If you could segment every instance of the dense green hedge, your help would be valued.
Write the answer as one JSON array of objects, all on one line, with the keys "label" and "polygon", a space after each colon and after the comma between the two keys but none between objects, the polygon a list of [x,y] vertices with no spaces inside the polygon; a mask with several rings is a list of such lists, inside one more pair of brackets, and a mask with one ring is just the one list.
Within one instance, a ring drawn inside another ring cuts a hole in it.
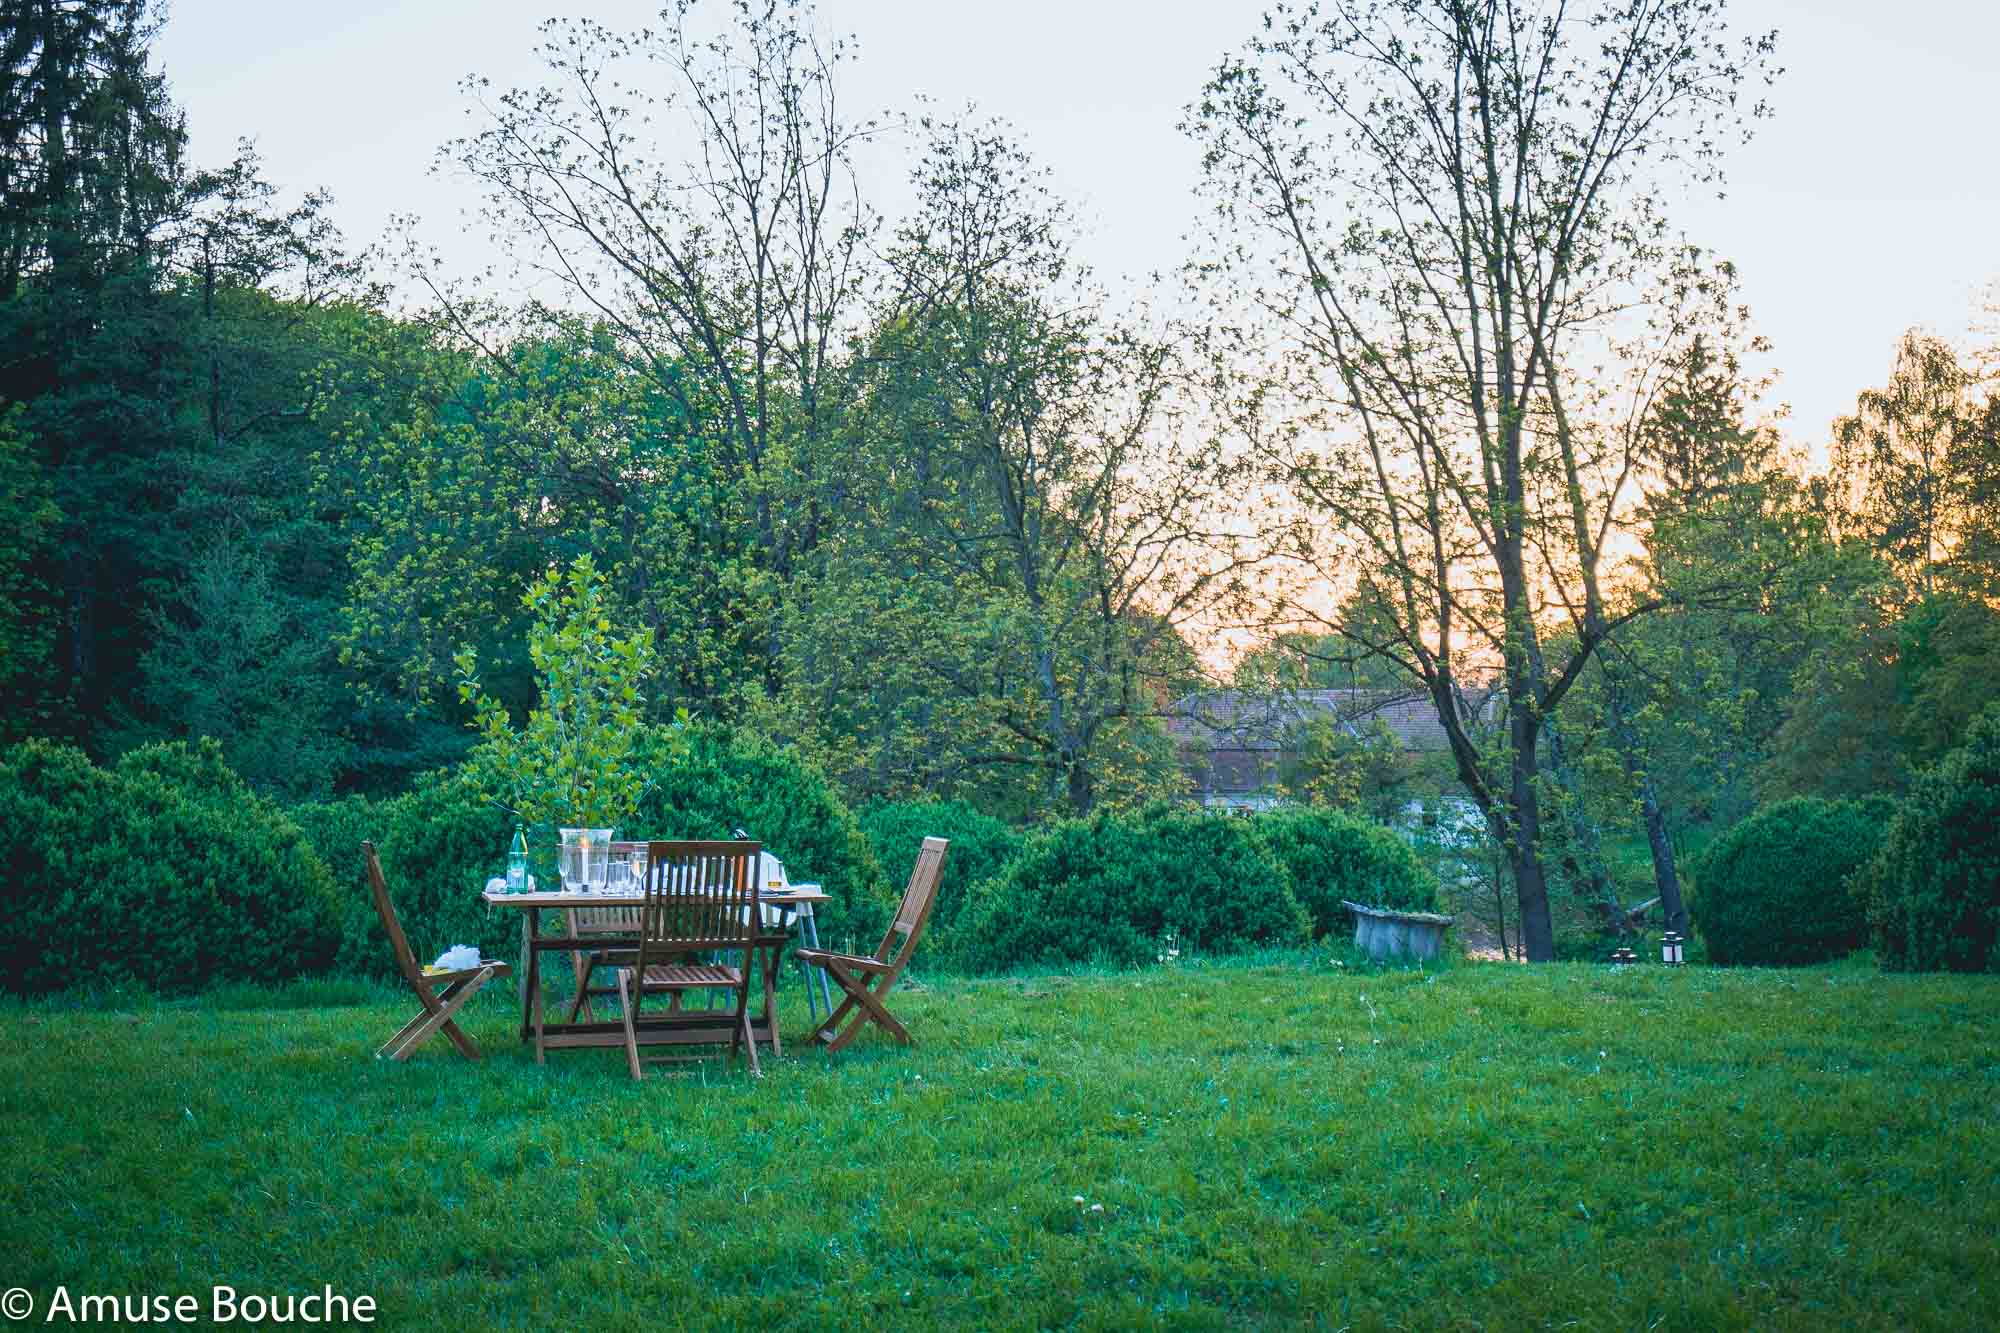
[{"label": "dense green hedge", "polygon": [[975,890],[1006,868],[1025,848],[1028,836],[1001,820],[982,813],[961,802],[878,802],[863,808],[858,817],[890,888],[900,892],[926,836],[943,837],[951,843],[923,949],[927,958],[959,964],[959,929]]},{"label": "dense green hedge", "polygon": [[647,747],[650,784],[636,817],[620,832],[622,836],[670,839],[726,838],[734,828],[742,828],[784,862],[790,879],[820,883],[833,901],[816,911],[822,943],[841,948],[849,939],[864,952],[877,944],[893,904],[874,853],[855,818],[831,783],[785,748],[717,726],[696,724],[657,732]]},{"label": "dense green hedge", "polygon": [[1765,807],[1718,838],[1693,862],[1690,910],[1712,960],[1723,965],[1804,965],[1842,957],[1865,941],[1867,930],[1864,908],[1854,880],[1876,853],[1895,806],[1884,797],[1843,802],[1802,796]]},{"label": "dense green hedge", "polygon": [[[8,910],[0,924],[0,983],[15,991],[126,983],[177,993],[219,981],[264,980],[327,972],[388,978],[394,964],[367,890],[360,844],[375,841],[405,930],[422,962],[455,944],[474,944],[491,957],[514,953],[519,921],[478,901],[483,882],[501,871],[513,821],[465,772],[436,773],[400,797],[307,803],[283,812],[245,788],[212,744],[146,747],[103,769],[75,751],[35,741],[0,754],[0,834],[14,851]],[[1158,807],[1136,815],[1060,823],[1030,837],[959,803],[882,804],[855,818],[828,783],[785,750],[711,726],[655,731],[646,742],[651,782],[639,811],[620,834],[635,838],[724,837],[741,826],[785,860],[794,880],[818,880],[834,899],[821,913],[823,941],[872,947],[923,836],[943,836],[954,844],[926,953],[941,964],[976,971],[1078,963],[1139,964],[1153,959],[1168,934],[1188,949],[1213,952],[1302,942],[1341,923],[1341,897],[1409,908],[1435,907],[1436,885],[1394,834],[1347,816],[1300,811],[1248,821]],[[539,874],[552,875],[554,830],[533,830]]]},{"label": "dense green hedge", "polygon": [[2000,801],[2000,711],[1989,711],[1971,726],[1962,744],[1916,780],[1867,875],[1868,917],[1881,966],[1897,970],[2000,971]]},{"label": "dense green hedge", "polygon": [[1438,911],[1438,882],[1407,842],[1390,829],[1340,810],[1277,810],[1250,821],[1267,850],[1288,875],[1295,895],[1309,915],[1313,939],[1350,930],[1354,919],[1341,905],[1344,899],[1397,910],[1432,912]]},{"label": "dense green hedge", "polygon": [[980,888],[961,932],[961,958],[974,971],[1002,971],[1016,967],[1092,963],[1128,966],[1154,960],[1164,937],[1171,933],[1184,948],[1223,953],[1255,945],[1295,945],[1306,941],[1310,920],[1292,893],[1288,874],[1272,858],[1247,821],[1156,809],[1126,819],[1103,814],[1086,821],[1064,821],[1034,839],[1000,875]]},{"label": "dense green hedge", "polygon": [[488,910],[477,898],[488,878],[502,872],[513,826],[510,818],[462,776],[444,772],[421,780],[416,791],[376,802],[360,797],[293,807],[292,814],[332,872],[339,889],[342,933],[335,969],[347,975],[393,977],[394,961],[367,888],[361,842],[375,841],[398,916],[419,963],[429,962],[454,944],[476,945],[488,957],[512,958],[519,952],[519,920],[512,912]]},{"label": "dense green hedge", "polygon": [[339,912],[332,879],[296,824],[229,772],[215,743],[147,746],[102,769],[77,750],[32,740],[0,755],[0,843],[9,849],[5,912],[0,912],[0,983],[13,992],[128,984],[167,994],[187,992],[216,981],[274,981],[324,972],[333,964],[340,940]]}]

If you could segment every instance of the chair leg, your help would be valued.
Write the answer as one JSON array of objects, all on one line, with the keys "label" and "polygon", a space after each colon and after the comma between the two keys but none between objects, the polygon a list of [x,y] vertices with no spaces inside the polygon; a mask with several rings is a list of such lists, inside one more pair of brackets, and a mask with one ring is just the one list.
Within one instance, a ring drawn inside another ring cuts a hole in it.
[{"label": "chair leg", "polygon": [[750,1071],[753,1078],[761,1078],[761,1069],[755,1040],[751,1030],[746,994],[744,998],[746,1002],[739,1007],[739,1036],[747,1051]]},{"label": "chair leg", "polygon": [[[845,994],[842,1004],[814,1034],[815,1039],[825,1045],[830,1053],[842,1050],[853,1041],[868,1024],[875,1023],[902,1044],[911,1044],[911,1038],[906,1028],[885,1009],[881,1002],[889,988],[885,985],[879,993],[871,988],[875,978],[860,979],[836,963],[829,963],[825,967]],[[843,1031],[836,1031],[835,1026],[842,1016],[859,1008]]]},{"label": "chair leg", "polygon": [[444,1030],[460,1051],[469,1058],[480,1059],[478,1048],[453,1021],[455,1013],[492,978],[494,972],[488,967],[472,977],[453,983],[440,995],[431,995],[423,988],[418,994],[425,1002],[425,1011],[406,1025],[376,1052],[378,1058],[386,1057],[401,1062],[438,1031]]},{"label": "chair leg", "polygon": [[482,1058],[481,1053],[470,1037],[452,1020],[447,1020],[440,1026],[440,1030],[465,1057],[475,1060]]},{"label": "chair leg", "polygon": [[[817,1019],[819,1009],[826,1009],[830,1014],[833,1008],[826,971],[822,968],[816,968],[801,959],[800,964],[802,979],[805,983],[809,1007],[809,1017]],[[802,903],[799,917],[799,933],[801,941],[808,947],[817,949],[821,947],[813,909],[811,903]],[[819,1004],[813,1005],[813,984],[815,971],[817,976]]]},{"label": "chair leg", "polygon": [[425,1004],[426,1009],[377,1052],[378,1059],[385,1055],[393,1061],[405,1060],[445,1024],[464,998],[460,993],[467,983],[461,981],[450,986],[440,995],[431,994],[426,987],[418,990],[418,994]]},{"label": "chair leg", "polygon": [[[815,1033],[815,1039],[831,1053],[840,1051],[850,1044],[867,1022],[866,1012],[857,1012],[865,983],[858,981],[844,969],[835,964],[828,963],[823,968],[843,992],[843,999]],[[843,1019],[847,1019],[844,1029],[840,1026]]]},{"label": "chair leg", "polygon": [[388,1057],[413,1033],[430,1021],[433,1011],[426,1007],[411,1019],[377,1050],[376,1059]]},{"label": "chair leg", "polygon": [[598,961],[595,955],[585,955],[579,965],[578,972],[577,988],[566,1014],[565,1022],[576,1023],[581,1013],[582,1021],[596,1022],[592,997],[591,983],[598,966]]},{"label": "chair leg", "polygon": [[[911,1045],[911,1038],[906,1028],[882,1006],[878,993],[870,990],[865,985],[857,992],[856,997],[867,1019],[884,1028],[888,1033],[902,1044]],[[879,993],[886,996],[887,986]]]},{"label": "chair leg", "polygon": [[826,1017],[816,1026],[809,1039],[818,1042],[830,1040],[830,1035],[838,1026],[841,1021],[855,1006],[853,999],[844,997],[837,1007],[832,1008]]},{"label": "chair leg", "polygon": [[760,961],[763,982],[764,1000],[764,1013],[768,1021],[770,1034],[771,1052],[774,1058],[782,1056],[782,1042],[777,1008],[775,985],[778,951],[775,947],[765,951]]},{"label": "chair leg", "polygon": [[630,1076],[636,1081],[644,1079],[636,1041],[634,979],[631,970],[620,968],[617,973],[626,1051]]}]

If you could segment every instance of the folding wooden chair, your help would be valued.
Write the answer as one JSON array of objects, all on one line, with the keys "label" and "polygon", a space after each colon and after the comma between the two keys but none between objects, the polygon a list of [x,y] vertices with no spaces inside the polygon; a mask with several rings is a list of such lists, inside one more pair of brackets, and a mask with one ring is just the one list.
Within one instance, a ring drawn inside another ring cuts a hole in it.
[{"label": "folding wooden chair", "polygon": [[[844,992],[845,998],[814,1031],[811,1038],[826,1045],[829,1051],[841,1051],[870,1021],[879,1025],[903,1044],[910,1044],[909,1032],[882,1006],[882,1001],[896,985],[926,927],[949,847],[948,840],[926,837],[894,920],[873,956],[845,955],[817,949],[799,949],[795,957],[822,968]],[[852,1011],[854,1015],[843,1032],[839,1025]]]},{"label": "folding wooden chair", "polygon": [[[689,990],[734,991],[736,1003],[729,1044],[730,1060],[740,1046],[747,1048],[752,1075],[762,1075],[750,1021],[748,983],[753,946],[759,926],[757,870],[761,844],[729,840],[725,842],[656,842],[649,844],[645,898],[636,953],[612,959],[620,965],[617,975],[629,1069],[634,1080],[643,1078],[637,1035],[643,998],[665,992],[676,997]],[[696,955],[734,952],[736,963],[702,962]]]},{"label": "folding wooden chair", "polygon": [[[467,1058],[480,1059],[478,1047],[455,1023],[453,1015],[491,979],[512,975],[507,963],[482,959],[476,967],[426,975],[412,953],[388,894],[375,845],[365,841],[362,845],[374,905],[393,950],[398,969],[424,1008],[375,1053],[377,1057],[403,1061],[420,1045],[441,1030]],[[443,986],[442,994],[433,988]]]}]

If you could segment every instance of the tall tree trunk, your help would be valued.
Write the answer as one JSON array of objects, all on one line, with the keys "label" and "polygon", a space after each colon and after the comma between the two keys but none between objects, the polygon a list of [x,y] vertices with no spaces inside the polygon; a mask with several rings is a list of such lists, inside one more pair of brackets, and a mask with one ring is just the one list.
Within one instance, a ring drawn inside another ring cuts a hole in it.
[{"label": "tall tree trunk", "polygon": [[1580,801],[1582,785],[1570,764],[1561,732],[1551,719],[1543,725],[1548,740],[1550,776],[1564,797],[1563,811],[1576,853],[1578,869],[1588,884],[1590,896],[1606,905],[1608,921],[1615,929],[1623,916],[1624,906],[1617,895],[1606,866],[1599,829],[1586,816]]},{"label": "tall tree trunk", "polygon": [[1639,742],[1627,712],[1623,679],[1609,656],[1603,660],[1607,691],[1607,707],[1613,738],[1626,771],[1638,781],[1642,817],[1646,830],[1656,884],[1666,928],[1685,935],[1689,928],[1688,914],[1683,901],[1674,853],[1654,784],[1639,752]]},{"label": "tall tree trunk", "polygon": [[1657,892],[1661,902],[1666,928],[1685,936],[1689,928],[1689,919],[1682,897],[1673,848],[1667,834],[1664,818],[1649,776],[1641,780],[1641,806],[1653,862]]},{"label": "tall tree trunk", "polygon": [[1069,755],[1066,760],[1067,765],[1066,782],[1066,795],[1073,814],[1079,817],[1088,815],[1094,803],[1094,784],[1088,766],[1078,758]]},{"label": "tall tree trunk", "polygon": [[1517,709],[1512,724],[1514,747],[1510,796],[1513,815],[1508,846],[1510,865],[1516,877],[1520,941],[1523,954],[1529,962],[1554,961],[1553,929],[1545,872],[1540,853],[1539,812],[1537,784],[1537,727]]}]

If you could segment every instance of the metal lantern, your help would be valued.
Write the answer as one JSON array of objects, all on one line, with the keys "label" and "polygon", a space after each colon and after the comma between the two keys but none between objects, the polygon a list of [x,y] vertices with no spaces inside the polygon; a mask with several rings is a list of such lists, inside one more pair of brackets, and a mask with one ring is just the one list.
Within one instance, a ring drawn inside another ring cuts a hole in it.
[{"label": "metal lantern", "polygon": [[1637,955],[1628,947],[1620,947],[1611,954],[1610,962],[1614,965],[1629,965],[1637,962]]},{"label": "metal lantern", "polygon": [[1682,965],[1684,961],[1683,948],[1685,939],[1678,933],[1669,929],[1661,937],[1662,962],[1667,965],[1674,966]]}]

